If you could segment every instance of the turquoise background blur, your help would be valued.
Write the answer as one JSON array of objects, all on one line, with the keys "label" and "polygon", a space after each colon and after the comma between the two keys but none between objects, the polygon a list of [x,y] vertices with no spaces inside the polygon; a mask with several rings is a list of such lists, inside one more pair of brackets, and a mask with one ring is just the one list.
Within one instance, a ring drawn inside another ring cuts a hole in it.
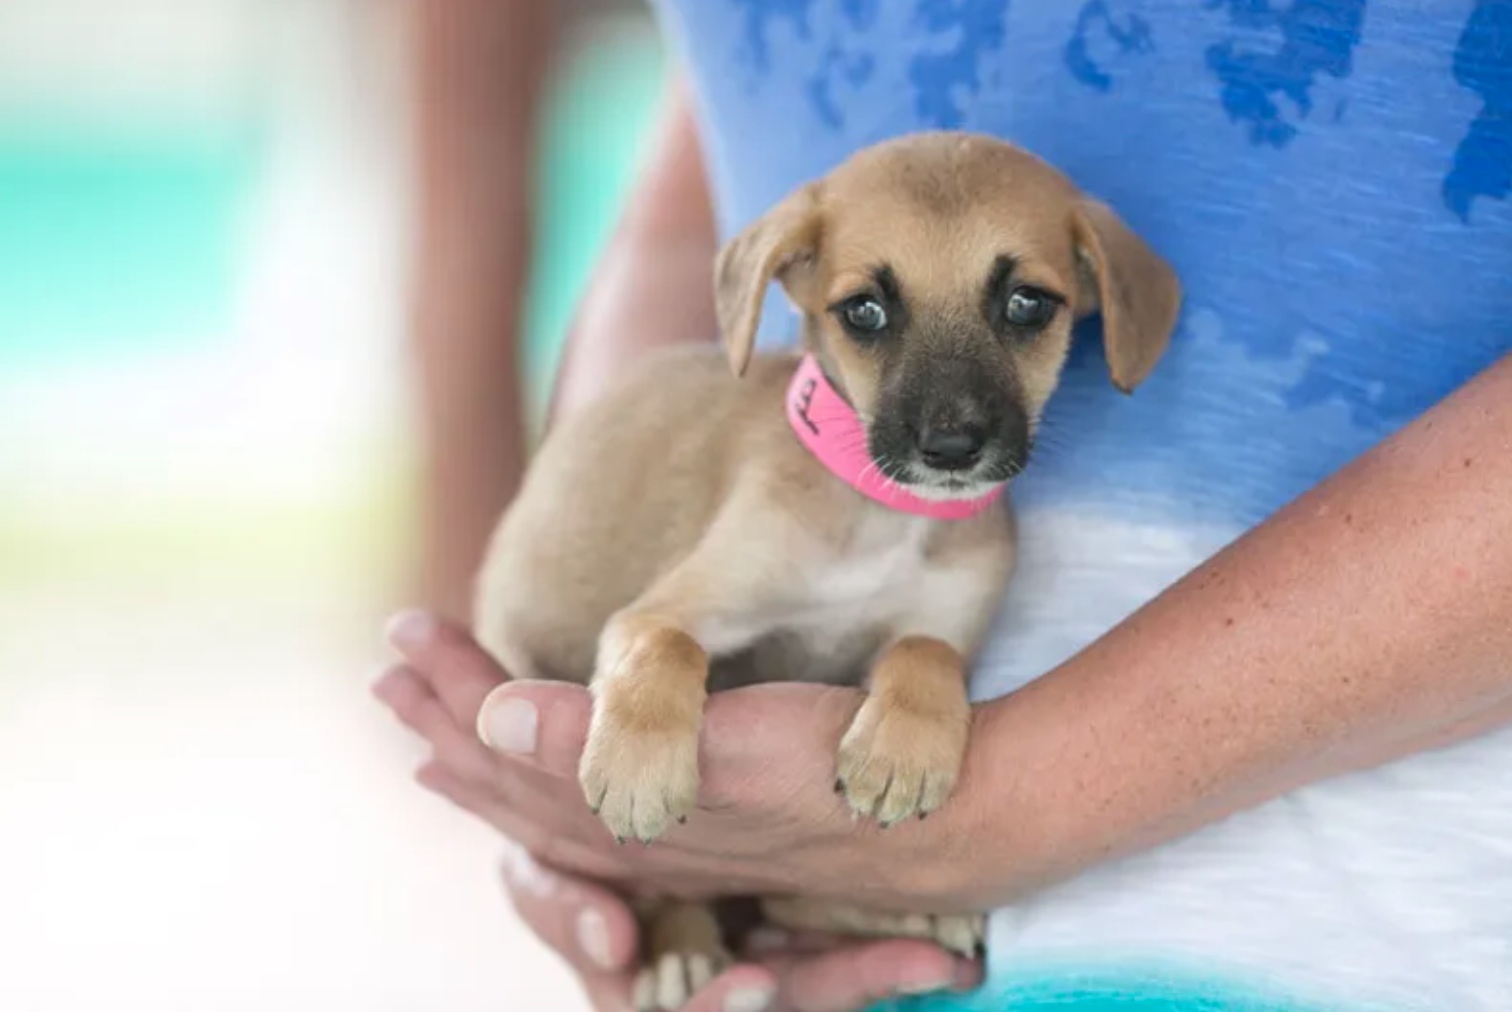
[{"label": "turquoise background blur", "polygon": [[[50,119],[45,108],[0,119],[0,370],[20,364],[65,363],[83,356],[120,356],[177,349],[190,339],[212,339],[232,322],[238,220],[268,163],[268,139],[260,122],[219,123],[176,130]],[[539,157],[540,231],[526,330],[534,377],[550,374],[577,297],[619,208],[661,89],[662,53],[650,34],[638,32],[587,40],[562,69],[549,98]]]},{"label": "turquoise background blur", "polygon": [[[424,752],[366,692],[375,669],[389,659],[379,631],[388,608],[402,603],[414,557],[417,441],[406,341],[409,232],[403,21],[410,0],[10,0],[0,5],[0,840],[0,1009],[51,1012],[106,1008],[137,1012],[389,1012],[580,1008],[579,986],[511,915],[498,887],[499,836],[413,785]],[[574,27],[550,94],[539,157],[538,247],[525,327],[528,374],[537,399],[548,384],[571,312],[625,195],[660,88],[661,54],[647,18],[630,12],[589,15]]]}]

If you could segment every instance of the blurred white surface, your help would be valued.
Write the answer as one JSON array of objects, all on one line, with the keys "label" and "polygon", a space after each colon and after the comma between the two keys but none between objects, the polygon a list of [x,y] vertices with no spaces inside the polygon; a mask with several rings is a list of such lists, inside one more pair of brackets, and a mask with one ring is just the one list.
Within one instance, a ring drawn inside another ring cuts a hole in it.
[{"label": "blurred white surface", "polygon": [[396,4],[345,0],[18,0],[0,5],[0,114],[70,109],[87,118],[158,117],[178,123],[252,114],[271,128],[269,161],[244,218],[232,330],[163,355],[53,362],[0,376],[0,525],[18,524],[0,544],[30,554],[0,567],[0,1008],[10,1012],[249,1010],[398,1012],[581,1008],[575,984],[512,916],[498,886],[499,839],[410,782],[422,753],[366,693],[371,666],[384,657],[377,628],[403,520],[366,503],[408,474],[400,370],[403,315],[403,108],[394,62]]},{"label": "blurred white surface", "polygon": [[5,615],[20,620],[0,647],[0,669],[27,672],[27,686],[9,688],[0,713],[0,1007],[18,1012],[73,1012],[77,1010],[335,1010],[399,1012],[578,1008],[575,986],[514,919],[498,888],[498,839],[406,781],[420,754],[365,697],[351,648],[335,635],[267,635],[270,622],[287,631],[287,615],[202,613],[185,604],[173,629],[155,615],[117,608],[112,621],[90,607],[86,635],[55,606],[24,613],[6,601]]}]

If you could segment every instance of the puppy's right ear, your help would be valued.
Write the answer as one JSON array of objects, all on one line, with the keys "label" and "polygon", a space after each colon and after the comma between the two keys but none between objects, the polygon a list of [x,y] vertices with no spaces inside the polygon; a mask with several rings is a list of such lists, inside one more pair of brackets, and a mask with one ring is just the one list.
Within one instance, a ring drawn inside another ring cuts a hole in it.
[{"label": "puppy's right ear", "polygon": [[782,282],[792,295],[798,273],[813,268],[820,236],[817,184],[807,184],[788,196],[723,247],[715,260],[715,306],[731,368],[737,377],[743,374],[749,362],[767,290],[774,277]]}]

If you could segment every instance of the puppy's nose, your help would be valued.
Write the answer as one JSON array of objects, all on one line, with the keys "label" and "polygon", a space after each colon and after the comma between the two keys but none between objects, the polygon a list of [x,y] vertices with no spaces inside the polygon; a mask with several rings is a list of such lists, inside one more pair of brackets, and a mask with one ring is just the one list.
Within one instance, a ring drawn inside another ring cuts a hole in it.
[{"label": "puppy's nose", "polygon": [[916,443],[925,463],[932,467],[944,470],[963,469],[972,465],[978,460],[986,441],[986,431],[980,426],[969,424],[937,427],[926,425],[919,431]]}]

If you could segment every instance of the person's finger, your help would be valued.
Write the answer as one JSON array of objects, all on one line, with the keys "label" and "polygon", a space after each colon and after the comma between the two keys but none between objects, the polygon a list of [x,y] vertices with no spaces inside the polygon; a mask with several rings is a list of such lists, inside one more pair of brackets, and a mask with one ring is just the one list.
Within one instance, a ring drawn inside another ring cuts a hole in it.
[{"label": "person's finger", "polygon": [[414,775],[420,785],[489,823],[513,846],[518,845],[562,873],[607,881],[623,880],[629,873],[628,864],[619,858],[619,852],[611,852],[582,843],[548,825],[528,820],[495,793],[457,777],[439,763],[424,764]]},{"label": "person's finger", "polygon": [[635,917],[626,903],[610,891],[585,880],[562,875],[538,864],[523,848],[514,847],[504,861],[503,876],[506,889],[521,918],[543,942],[563,956],[580,973],[591,975],[632,971],[638,950],[638,935]]},{"label": "person's finger", "polygon": [[589,1005],[593,1012],[636,1012],[633,1000],[633,977],[628,974],[583,975],[580,980],[588,999]]},{"label": "person's finger", "polygon": [[407,665],[401,662],[385,666],[371,684],[370,690],[374,697],[385,704],[403,723],[423,736],[421,710],[425,703],[436,701],[433,692]]},{"label": "person's finger", "polygon": [[386,634],[389,641],[431,687],[437,697],[459,726],[473,728],[479,708],[487,693],[507,678],[506,674],[467,632],[456,626],[442,622],[422,611],[406,611],[396,615],[386,624]]},{"label": "person's finger", "polygon": [[751,964],[741,964],[727,969],[693,996],[682,1008],[682,1012],[773,1012],[779,987],[775,974],[769,968]]},{"label": "person's finger", "polygon": [[[775,977],[769,969],[753,965],[731,967],[700,990],[682,1006],[680,1012],[772,1012],[777,988]],[[609,975],[585,975],[581,979],[594,1012],[634,1012],[634,975],[626,973]]]},{"label": "person's finger", "polygon": [[455,774],[481,784],[491,781],[496,775],[496,757],[467,729],[459,727],[426,682],[408,665],[398,664],[388,669],[373,686],[373,694],[390,708],[400,722],[418,734],[431,745],[438,760]]},{"label": "person's finger", "polygon": [[580,757],[586,740],[592,709],[592,698],[585,688],[574,684],[537,681],[519,681],[497,686],[484,700],[478,716],[478,732],[485,742],[499,754],[525,761],[554,776],[575,781]]},{"label": "person's finger", "polygon": [[[622,1001],[629,1007],[628,983],[633,980],[638,953],[637,925],[632,911],[622,899],[598,885],[546,869],[518,848],[507,857],[504,868],[505,886],[522,919],[537,935],[582,974],[596,1010]],[[772,1008],[779,984],[770,968],[744,963],[728,969],[702,989],[683,1008],[683,1012],[762,1012]]]},{"label": "person's finger", "polygon": [[985,979],[985,968],[981,960],[966,960],[958,957],[954,959],[955,975],[951,989],[958,993],[963,993],[973,991],[981,987]]},{"label": "person's finger", "polygon": [[496,795],[477,783],[459,776],[443,762],[432,760],[415,771],[414,778],[421,786],[486,821],[506,835],[530,846],[534,841],[529,838],[528,827],[514,818],[508,808]]},{"label": "person's finger", "polygon": [[787,1012],[856,1012],[895,996],[961,989],[971,971],[942,949],[924,942],[908,940],[890,940],[846,946],[827,953],[795,955],[769,954],[762,960],[775,970],[781,985],[777,1007]]},{"label": "person's finger", "polygon": [[864,698],[858,690],[796,683],[772,683],[713,694],[706,705],[700,742],[701,762],[700,806],[711,808],[738,806],[756,799],[793,798],[808,790],[824,796],[832,794],[832,777],[816,775],[816,771],[832,769],[834,749]]}]

